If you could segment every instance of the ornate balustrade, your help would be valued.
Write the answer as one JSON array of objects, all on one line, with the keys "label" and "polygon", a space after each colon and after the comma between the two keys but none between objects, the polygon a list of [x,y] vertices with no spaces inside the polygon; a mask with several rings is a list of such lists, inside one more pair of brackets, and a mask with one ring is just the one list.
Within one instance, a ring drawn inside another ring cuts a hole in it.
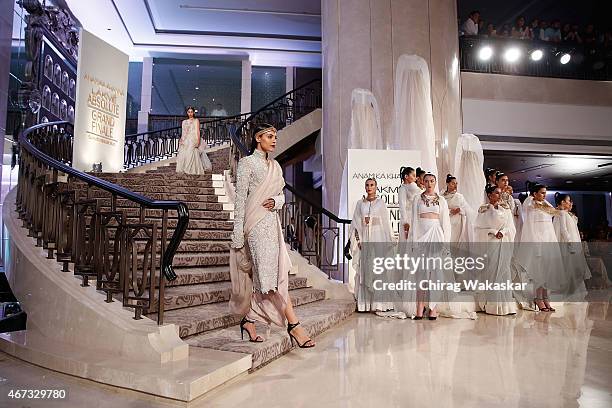
[{"label": "ornate balustrade", "polygon": [[[96,288],[105,293],[107,303],[118,297],[125,307],[134,308],[134,319],[140,319],[143,313],[157,312],[158,324],[162,324],[164,311],[164,295],[165,281],[177,279],[172,264],[175,253],[188,226],[189,214],[185,204],[178,201],[152,200],[110,182],[72,168],[72,126],[67,122],[54,122],[34,126],[24,131],[20,137],[19,173],[16,204],[19,216],[38,246],[46,249],[49,259],[55,259],[63,265],[63,272],[72,272],[82,279],[82,286],[88,286],[90,278],[96,279]],[[170,237],[168,222],[171,215],[177,218],[176,228]]]},{"label": "ornate balustrade", "polygon": [[[181,121],[176,126],[125,136],[124,168],[130,168],[172,157],[177,154],[180,140],[182,134]],[[202,139],[209,147],[218,146],[230,143],[230,133],[235,130],[250,113],[228,117],[213,119],[204,119],[200,120],[200,134]],[[177,121],[186,119],[183,117],[174,117]]]}]

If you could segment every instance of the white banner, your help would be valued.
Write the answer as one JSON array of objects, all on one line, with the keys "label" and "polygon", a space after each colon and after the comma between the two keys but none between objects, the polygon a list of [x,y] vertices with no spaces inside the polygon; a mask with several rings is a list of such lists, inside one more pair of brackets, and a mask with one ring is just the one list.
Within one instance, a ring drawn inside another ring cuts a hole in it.
[{"label": "white banner", "polygon": [[129,56],[81,28],[79,40],[79,57],[78,61],[73,156],[73,167],[82,171],[91,171],[93,164],[102,162],[103,172],[116,172],[123,170],[124,156],[126,106]]},{"label": "white banner", "polygon": [[357,202],[365,195],[365,179],[374,178],[377,182],[378,197],[385,201],[390,213],[390,218],[395,235],[399,233],[399,218],[398,189],[401,183],[399,172],[402,166],[409,166],[415,168],[421,165],[421,155],[419,150],[380,150],[358,149],[348,149],[347,191],[349,220],[351,219]]}]

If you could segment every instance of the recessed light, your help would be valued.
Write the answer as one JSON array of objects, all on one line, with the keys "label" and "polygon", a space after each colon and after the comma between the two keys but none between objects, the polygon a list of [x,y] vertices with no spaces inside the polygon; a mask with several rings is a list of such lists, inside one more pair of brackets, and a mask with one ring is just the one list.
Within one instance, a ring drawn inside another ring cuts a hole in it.
[{"label": "recessed light", "polygon": [[197,86],[196,85],[195,90],[199,90],[199,87]]},{"label": "recessed light", "polygon": [[196,98],[193,98],[193,101],[196,101]]},{"label": "recessed light", "polygon": [[189,68],[188,70],[187,68],[187,72],[190,72]]},{"label": "recessed light", "polygon": [[566,180],[566,182],[564,183],[571,184],[574,182],[572,180]]},{"label": "recessed light", "polygon": [[196,65],[196,67],[199,67],[199,65]]}]

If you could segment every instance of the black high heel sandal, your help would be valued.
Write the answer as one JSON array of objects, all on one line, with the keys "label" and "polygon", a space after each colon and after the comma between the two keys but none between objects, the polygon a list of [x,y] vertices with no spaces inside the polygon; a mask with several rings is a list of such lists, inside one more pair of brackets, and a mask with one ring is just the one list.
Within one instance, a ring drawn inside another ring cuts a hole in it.
[{"label": "black high heel sandal", "polygon": [[[534,304],[536,308],[536,312],[538,310],[544,312],[550,312],[550,308],[546,307],[544,302],[543,299],[537,298],[534,299]],[[543,305],[544,303],[544,307],[540,307],[540,306],[538,303],[538,301],[542,302]]]},{"label": "black high heel sandal", "polygon": [[252,342],[259,343],[265,341],[262,337],[258,335],[254,338],[252,338],[251,333],[243,326],[248,323],[252,323],[254,324],[256,322],[247,319],[246,316],[241,320],[240,325],[241,335],[241,339],[244,340],[244,331],[246,331],[249,337],[249,341]]},{"label": "black high heel sandal", "polygon": [[427,308],[425,305],[423,308],[423,315],[421,316],[416,316],[416,315],[412,317],[412,320],[422,320],[425,316],[425,315]]},{"label": "black high heel sandal", "polygon": [[291,334],[291,331],[301,323],[299,322],[298,322],[294,324],[288,323],[287,328],[287,332],[290,337],[292,347],[295,340],[299,348],[310,348],[315,346],[315,345],[310,338],[303,343],[301,345],[295,336]]},{"label": "black high heel sandal", "polygon": [[547,302],[548,304],[548,306],[547,307],[549,312],[553,312],[557,311],[550,305],[549,298],[547,297],[545,298],[542,299],[542,300],[546,306]]}]

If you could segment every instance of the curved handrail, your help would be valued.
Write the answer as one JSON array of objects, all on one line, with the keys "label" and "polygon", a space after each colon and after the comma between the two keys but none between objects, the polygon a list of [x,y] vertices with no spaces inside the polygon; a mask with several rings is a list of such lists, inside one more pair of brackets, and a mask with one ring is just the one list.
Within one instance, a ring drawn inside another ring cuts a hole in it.
[{"label": "curved handrail", "polygon": [[39,129],[47,127],[59,126],[69,124],[66,120],[35,125],[23,131],[19,138],[20,145],[36,158],[48,166],[61,172],[67,174],[83,181],[89,185],[92,185],[107,191],[151,209],[170,210],[176,210],[178,215],[178,220],[176,228],[170,240],[162,259],[161,270],[167,280],[171,281],[175,280],[177,276],[172,265],[173,259],[176,251],[187,229],[189,221],[189,212],[186,204],[180,201],[166,200],[154,200],[102,179],[96,177],[87,173],[77,170],[55,159],[44,153],[34,146],[28,138],[29,134]]},{"label": "curved handrail", "polygon": [[305,83],[299,87],[292,90],[280,96],[253,113],[243,121],[239,127],[237,128],[236,133],[239,133],[243,127],[247,123],[255,117],[260,113],[269,109],[274,105],[280,101],[281,101],[297,91],[307,87],[312,84],[317,82],[321,82],[321,79],[317,78],[312,80]]}]

